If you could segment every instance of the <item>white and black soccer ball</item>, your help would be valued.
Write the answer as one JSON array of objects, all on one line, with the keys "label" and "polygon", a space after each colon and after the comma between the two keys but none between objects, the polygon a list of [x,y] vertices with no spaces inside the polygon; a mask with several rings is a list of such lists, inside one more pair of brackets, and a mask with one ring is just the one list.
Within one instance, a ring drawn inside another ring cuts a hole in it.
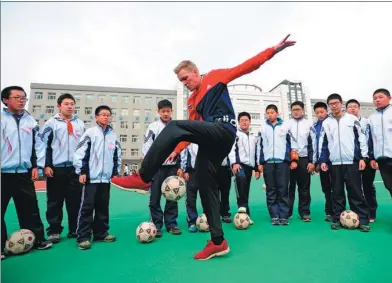
[{"label": "white and black soccer ball", "polygon": [[247,229],[250,223],[250,219],[248,214],[244,213],[236,213],[234,217],[233,222],[234,224],[237,229],[242,230]]},{"label": "white and black soccer ball", "polygon": [[199,216],[198,217],[196,221],[196,227],[199,231],[204,232],[208,232],[209,230],[209,226],[206,215],[204,213]]},{"label": "white and black soccer ball", "polygon": [[34,245],[35,240],[35,236],[33,232],[27,229],[20,229],[20,230],[13,232],[10,237],[6,240],[6,244],[5,248],[7,252],[7,253],[16,255],[17,254],[21,254],[29,252],[33,247]]},{"label": "white and black soccer ball", "polygon": [[170,176],[164,180],[161,186],[161,190],[162,194],[167,200],[176,201],[180,200],[185,195],[186,191],[186,184],[185,180],[181,177],[177,176]]},{"label": "white and black soccer ball", "polygon": [[350,210],[344,210],[340,215],[340,222],[342,226],[343,227],[347,229],[355,229],[359,227],[360,221],[359,216],[354,212]]},{"label": "white and black soccer ball", "polygon": [[155,225],[151,222],[143,222],[137,227],[136,232],[136,237],[140,243],[148,243],[152,242],[155,238],[156,237],[157,229]]}]

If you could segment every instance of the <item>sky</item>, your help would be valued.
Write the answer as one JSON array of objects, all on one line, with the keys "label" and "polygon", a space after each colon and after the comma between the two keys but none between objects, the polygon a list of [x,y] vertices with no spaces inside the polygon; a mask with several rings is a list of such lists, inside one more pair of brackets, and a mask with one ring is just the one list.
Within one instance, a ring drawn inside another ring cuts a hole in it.
[{"label": "sky", "polygon": [[212,69],[233,67],[280,41],[289,33],[298,44],[281,52],[254,72],[238,79],[233,83],[244,83],[255,84],[268,91],[284,79],[302,81],[308,89],[311,98],[323,98],[334,92],[341,94],[345,100],[355,98],[361,101],[371,101],[373,91],[378,88],[392,89],[392,43],[390,15],[392,11],[392,3],[174,3],[1,3],[1,88],[11,85],[20,85],[29,91],[31,83],[45,83],[146,88],[174,89],[178,80],[172,70],[181,60],[188,59],[194,61],[202,73]]}]

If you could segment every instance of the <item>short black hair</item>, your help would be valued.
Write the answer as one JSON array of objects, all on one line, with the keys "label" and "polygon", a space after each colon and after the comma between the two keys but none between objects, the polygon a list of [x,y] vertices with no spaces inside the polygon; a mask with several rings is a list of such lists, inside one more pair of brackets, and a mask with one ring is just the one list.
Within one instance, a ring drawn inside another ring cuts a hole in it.
[{"label": "short black hair", "polygon": [[303,110],[304,108],[304,103],[300,101],[296,101],[292,103],[290,108],[293,108],[293,106],[300,106]]},{"label": "short black hair", "polygon": [[9,106],[5,103],[4,103],[3,99],[9,99],[10,93],[11,95],[11,91],[14,90],[23,91],[25,95],[26,96],[27,96],[25,91],[22,87],[18,86],[11,86],[4,88],[1,92],[1,101],[7,106]]},{"label": "short black hair", "polygon": [[74,101],[74,103],[76,103],[75,99],[72,95],[68,93],[63,93],[65,94],[61,94],[58,98],[57,101],[57,105],[61,105],[61,103],[62,103],[64,99],[70,99]]},{"label": "short black hair", "polygon": [[381,88],[379,90],[378,88],[375,92],[374,90],[373,97],[376,93],[380,93],[380,92],[384,94],[389,97],[391,96],[389,91],[387,89]]},{"label": "short black hair", "polygon": [[335,99],[339,100],[342,104],[342,99],[341,95],[340,95],[336,93],[332,93],[334,94],[330,94],[327,99],[327,104],[329,104],[329,101]]},{"label": "short black hair", "polygon": [[169,100],[165,99],[158,102],[158,110],[163,109],[161,108],[167,107],[171,109],[172,109],[172,104]]},{"label": "short black hair", "polygon": [[354,103],[358,105],[358,107],[360,107],[360,103],[355,99],[351,99],[347,101],[346,104],[346,108],[347,108],[349,104]]},{"label": "short black hair", "polygon": [[95,110],[95,116],[98,116],[102,110],[107,110],[111,113],[109,114],[112,114],[112,111],[110,107],[106,105],[102,105],[98,106]]},{"label": "short black hair", "polygon": [[266,107],[266,111],[270,109],[271,109],[278,113],[278,109],[276,105],[272,104],[271,104]]},{"label": "short black hair", "polygon": [[316,104],[315,102],[314,108],[313,106],[314,111],[318,108],[325,108],[323,109],[328,110],[328,107],[326,103],[322,102],[317,102]]},{"label": "short black hair", "polygon": [[249,118],[250,121],[251,119],[251,117],[249,113],[247,112],[240,112],[238,115],[238,121],[239,121],[241,117],[245,116]]}]

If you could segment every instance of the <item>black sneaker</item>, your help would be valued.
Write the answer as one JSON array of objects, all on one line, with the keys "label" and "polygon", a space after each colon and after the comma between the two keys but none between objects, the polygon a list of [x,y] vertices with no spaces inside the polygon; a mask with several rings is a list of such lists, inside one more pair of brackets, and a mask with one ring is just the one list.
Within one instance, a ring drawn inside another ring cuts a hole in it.
[{"label": "black sneaker", "polygon": [[227,223],[231,223],[232,221],[230,217],[228,216],[223,216],[222,219],[223,222]]},{"label": "black sneaker", "polygon": [[333,221],[333,217],[330,215],[326,215],[326,217],[324,221],[328,222],[332,222]]},{"label": "black sneaker", "polygon": [[169,227],[168,232],[174,235],[180,235],[182,234],[180,230],[177,226],[171,228],[170,229]]},{"label": "black sneaker", "polygon": [[285,226],[289,225],[289,223],[288,219],[280,219],[280,225]]},{"label": "black sneaker", "polygon": [[157,238],[161,238],[163,235],[161,230],[157,230],[155,238],[156,237]]},{"label": "black sneaker", "polygon": [[370,226],[367,224],[361,224],[359,227],[359,228],[361,232],[369,232],[370,230]]},{"label": "black sneaker", "polygon": [[271,224],[275,226],[280,224],[279,218],[272,218],[271,220]]},{"label": "black sneaker", "polygon": [[305,222],[311,222],[311,217],[309,215],[305,215],[300,218]]},{"label": "black sneaker", "polygon": [[47,240],[43,240],[39,242],[38,241],[35,247],[39,250],[43,250],[51,248],[53,244],[51,241]]},{"label": "black sneaker", "polygon": [[336,230],[338,230],[342,228],[341,224],[339,223],[341,222],[332,222],[331,225],[331,229]]},{"label": "black sneaker", "polygon": [[56,244],[60,242],[61,238],[60,239],[60,234],[52,234],[48,236],[48,241],[49,241],[54,244]]},{"label": "black sneaker", "polygon": [[70,232],[67,234],[67,238],[77,238],[77,233],[75,232]]}]

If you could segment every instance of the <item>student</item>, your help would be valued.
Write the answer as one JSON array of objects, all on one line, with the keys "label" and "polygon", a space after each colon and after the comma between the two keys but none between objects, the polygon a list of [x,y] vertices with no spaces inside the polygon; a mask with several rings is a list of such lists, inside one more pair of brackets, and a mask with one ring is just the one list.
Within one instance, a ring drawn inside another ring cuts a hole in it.
[{"label": "student", "polygon": [[[242,112],[238,114],[239,128],[237,132],[235,142],[229,156],[230,162],[235,179],[237,197],[238,213],[247,213],[250,217],[249,200],[249,196],[251,180],[252,180],[253,170],[257,171],[256,162],[257,158],[256,153],[256,146],[258,137],[248,131],[251,123],[251,115],[247,112]],[[250,218],[251,226],[254,222]]]},{"label": "student", "polygon": [[80,249],[83,250],[91,248],[90,238],[92,233],[94,237],[93,241],[114,242],[116,237],[108,233],[109,227],[109,213],[110,181],[111,177],[119,175],[121,164],[121,147],[116,135],[111,127],[109,126],[112,113],[110,108],[104,104],[95,108],[95,117],[97,125],[88,129],[82,136],[75,152],[73,164],[79,177],[79,181],[83,186],[82,198],[78,217],[77,228],[77,242]]},{"label": "student", "polygon": [[[316,171],[319,172],[321,186],[325,197],[325,215],[326,213],[325,221],[331,222],[333,220],[332,193],[331,195],[332,189],[330,165],[329,163],[327,171],[320,170],[319,166],[318,161],[317,162]],[[328,109],[327,105],[323,102],[317,102],[314,106],[314,111],[318,120],[317,121],[314,126],[316,132],[317,161],[318,160],[319,156],[319,152],[322,150],[319,150],[319,141],[321,129],[323,122],[328,116]]]},{"label": "student", "polygon": [[266,188],[266,193],[267,205],[271,219],[271,225],[289,225],[289,205],[288,188],[290,177],[290,169],[294,170],[297,166],[298,156],[295,151],[291,151],[291,138],[289,133],[282,120],[278,116],[278,109],[276,105],[271,104],[266,107],[266,113],[267,119],[260,129],[257,149],[258,163],[258,172],[264,172],[264,177]]},{"label": "student", "polygon": [[350,209],[357,213],[360,219],[360,230],[364,232],[370,231],[368,214],[368,209],[362,188],[361,173],[366,167],[366,159],[368,159],[368,148],[365,136],[362,132],[360,122],[355,116],[342,111],[342,99],[340,95],[335,93],[328,96],[327,103],[333,114],[323,121],[319,143],[320,157],[319,159],[321,170],[327,171],[328,167],[327,163],[331,163],[332,195],[332,199],[334,215],[334,220],[330,227],[333,229],[341,229],[340,215],[346,208],[346,201],[344,188],[345,184],[350,205]]},{"label": "student", "polygon": [[295,198],[296,187],[298,184],[298,193],[299,197],[298,208],[299,215],[304,222],[310,222],[311,220],[310,212],[311,196],[310,192],[311,174],[315,169],[315,164],[317,160],[316,143],[316,134],[312,122],[304,118],[304,104],[300,101],[296,101],[291,104],[292,118],[285,124],[291,136],[291,147],[298,153],[299,157],[298,167],[290,172],[289,199],[289,219],[292,216]]},{"label": "student", "polygon": [[373,101],[378,110],[369,117],[371,144],[370,143],[371,162],[370,162],[373,169],[379,169],[385,188],[389,191],[392,197],[392,119],[392,114],[391,97],[390,92],[386,89],[377,89],[373,94]]},{"label": "student", "polygon": [[46,216],[49,226],[47,229],[48,238],[52,243],[56,243],[60,242],[60,236],[63,230],[62,222],[63,218],[63,204],[65,200],[68,217],[68,231],[67,238],[76,238],[77,217],[81,199],[82,187],[79,181],[79,176],[75,173],[75,169],[73,165],[73,158],[79,139],[85,131],[84,123],[78,117],[74,115],[75,105],[75,99],[71,94],[66,93],[59,96],[57,102],[57,106],[59,113],[50,118],[45,124],[41,132],[41,136],[46,148],[46,154],[44,162],[39,166],[44,168],[44,173],[47,178],[47,207]]},{"label": "student", "polygon": [[44,228],[40,216],[35,189],[33,181],[37,180],[39,176],[38,171],[37,162],[44,158],[44,149],[43,144],[39,136],[39,128],[36,121],[24,108],[27,100],[25,90],[18,86],[11,86],[3,89],[1,93],[1,100],[6,107],[1,111],[1,227],[1,259],[5,258],[4,252],[7,236],[7,231],[4,217],[10,200],[13,198],[18,216],[19,224],[21,229],[29,229],[35,234],[36,240],[33,247],[41,250],[50,248],[53,244],[49,241],[45,240],[44,233]]},{"label": "student", "polygon": [[[376,196],[376,191],[375,187],[373,183],[375,178],[376,170],[371,167],[370,163],[366,163],[366,168],[362,172],[362,184],[365,198],[368,206],[369,212],[369,220],[371,223],[375,221],[377,208],[378,206]],[[366,141],[369,141],[369,135],[370,127],[368,119],[360,116],[360,104],[356,99],[351,99],[346,102],[346,108],[347,112],[355,116],[359,119],[361,126],[362,131],[366,138]]]},{"label": "student", "polygon": [[127,164],[125,164],[124,167],[124,174],[122,175],[127,176],[129,175],[129,168]]},{"label": "student", "polygon": [[[168,232],[174,235],[180,235],[181,231],[178,227],[177,221],[178,215],[178,202],[174,201],[166,200],[164,212],[162,212],[161,205],[161,186],[163,182],[167,177],[182,174],[179,172],[180,166],[180,162],[178,158],[172,162],[167,162],[162,165],[154,177],[151,186],[149,207],[152,221],[155,225],[157,229],[156,237],[162,237],[162,228],[164,224]],[[172,103],[168,100],[165,99],[158,102],[158,112],[160,119],[150,124],[146,132],[142,149],[144,157],[146,156],[154,142],[165,127],[171,122],[172,108]]]}]

